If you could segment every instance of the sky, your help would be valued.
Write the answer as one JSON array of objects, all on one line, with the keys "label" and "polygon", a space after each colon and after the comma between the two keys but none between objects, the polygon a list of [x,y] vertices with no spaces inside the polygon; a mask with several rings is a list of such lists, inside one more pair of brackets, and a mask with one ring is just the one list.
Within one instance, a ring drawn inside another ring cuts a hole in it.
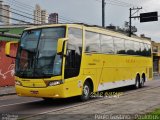
[{"label": "sky", "polygon": [[[47,13],[52,13],[57,12],[61,18],[63,18],[71,20],[76,22],[80,22],[95,25],[100,25],[101,27],[102,21],[102,6],[101,1],[103,0],[22,0],[16,0],[16,1],[24,3],[34,7],[36,3],[37,4],[38,4],[43,8],[41,9],[45,9],[49,12]],[[160,16],[160,0],[106,0],[105,13],[105,22],[106,26],[110,24],[112,24],[116,26],[124,27],[124,21],[129,21],[129,8],[138,7],[144,8],[134,15],[139,15],[139,13],[151,12],[158,11]],[[138,28],[138,32],[136,33],[139,35],[144,33],[146,37],[150,37],[155,41],[160,42],[160,21],[143,23],[140,23],[138,19],[132,19],[132,24]],[[28,8],[26,7],[22,8],[19,8],[24,10]],[[13,1],[11,0],[5,0],[8,1]],[[32,8],[31,11],[32,13]]]}]

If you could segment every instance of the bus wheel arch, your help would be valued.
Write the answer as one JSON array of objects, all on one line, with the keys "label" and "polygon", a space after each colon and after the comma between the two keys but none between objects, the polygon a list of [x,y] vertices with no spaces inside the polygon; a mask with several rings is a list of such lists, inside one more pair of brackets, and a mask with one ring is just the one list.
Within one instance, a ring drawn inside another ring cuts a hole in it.
[{"label": "bus wheel arch", "polygon": [[93,82],[91,78],[87,78],[84,83],[87,82],[89,83],[91,88],[91,92],[95,91],[94,90],[94,87]]},{"label": "bus wheel arch", "polygon": [[90,97],[91,92],[92,93],[94,89],[93,82],[91,78],[87,78],[84,82],[82,90],[82,94],[80,98],[81,98],[81,101],[87,101]]}]

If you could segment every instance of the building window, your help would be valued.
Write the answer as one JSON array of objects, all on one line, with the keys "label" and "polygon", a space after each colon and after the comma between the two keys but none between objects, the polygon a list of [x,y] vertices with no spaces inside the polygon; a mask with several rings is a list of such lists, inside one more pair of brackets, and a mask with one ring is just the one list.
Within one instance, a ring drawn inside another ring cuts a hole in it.
[{"label": "building window", "polygon": [[153,46],[153,52],[158,52],[158,46]]}]

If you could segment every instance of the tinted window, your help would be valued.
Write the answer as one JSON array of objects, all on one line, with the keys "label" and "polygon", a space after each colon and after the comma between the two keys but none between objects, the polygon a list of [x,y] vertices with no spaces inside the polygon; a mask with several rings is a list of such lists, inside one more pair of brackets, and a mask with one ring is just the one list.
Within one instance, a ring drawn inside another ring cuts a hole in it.
[{"label": "tinted window", "polygon": [[150,45],[146,44],[144,44],[145,48],[145,53],[146,51],[145,56],[151,56],[151,52]]},{"label": "tinted window", "polygon": [[125,46],[126,54],[130,55],[134,55],[135,54],[134,47],[134,42],[129,40],[125,40]]},{"label": "tinted window", "polygon": [[146,56],[146,51],[144,43],[140,43],[141,49],[141,54],[142,56]]},{"label": "tinted window", "polygon": [[148,46],[148,56],[151,56],[151,45],[147,44]]},{"label": "tinted window", "polygon": [[100,38],[99,37],[100,35],[96,33],[87,31],[85,33],[85,52],[100,52]]},{"label": "tinted window", "polygon": [[101,49],[102,53],[112,53],[110,54],[114,53],[114,46],[113,41],[113,37],[104,35],[101,35]]},{"label": "tinted window", "polygon": [[125,54],[124,40],[124,39],[114,37],[114,38],[115,52],[118,54]]},{"label": "tinted window", "polygon": [[140,55],[141,53],[141,48],[140,43],[135,41],[134,44],[135,55]]}]

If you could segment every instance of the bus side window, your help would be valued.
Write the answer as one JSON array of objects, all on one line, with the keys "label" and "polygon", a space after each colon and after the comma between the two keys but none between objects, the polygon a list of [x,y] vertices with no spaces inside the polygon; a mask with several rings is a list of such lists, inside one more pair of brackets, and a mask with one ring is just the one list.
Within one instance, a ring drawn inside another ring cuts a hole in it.
[{"label": "bus side window", "polygon": [[150,58],[151,54],[151,45],[148,44],[148,55]]},{"label": "bus side window", "polygon": [[100,47],[100,34],[94,32],[86,31],[85,34],[85,52],[88,53],[92,53],[92,52],[96,53],[100,53],[101,52]]},{"label": "bus side window", "polygon": [[129,40],[125,40],[125,46],[126,54],[131,55],[135,55],[134,44],[134,42]]},{"label": "bus side window", "polygon": [[114,37],[114,42],[115,50],[116,54],[125,54],[125,48],[124,43],[125,45],[124,41],[125,40],[120,38]]},{"label": "bus side window", "polygon": [[141,55],[141,47],[139,42],[134,41],[134,47],[135,55]]},{"label": "bus side window", "polygon": [[101,35],[101,52],[104,53],[110,54],[114,54],[114,50],[113,37],[105,35]]},{"label": "bus side window", "polygon": [[140,43],[141,49],[141,54],[142,56],[146,56],[146,51],[144,43]]}]

